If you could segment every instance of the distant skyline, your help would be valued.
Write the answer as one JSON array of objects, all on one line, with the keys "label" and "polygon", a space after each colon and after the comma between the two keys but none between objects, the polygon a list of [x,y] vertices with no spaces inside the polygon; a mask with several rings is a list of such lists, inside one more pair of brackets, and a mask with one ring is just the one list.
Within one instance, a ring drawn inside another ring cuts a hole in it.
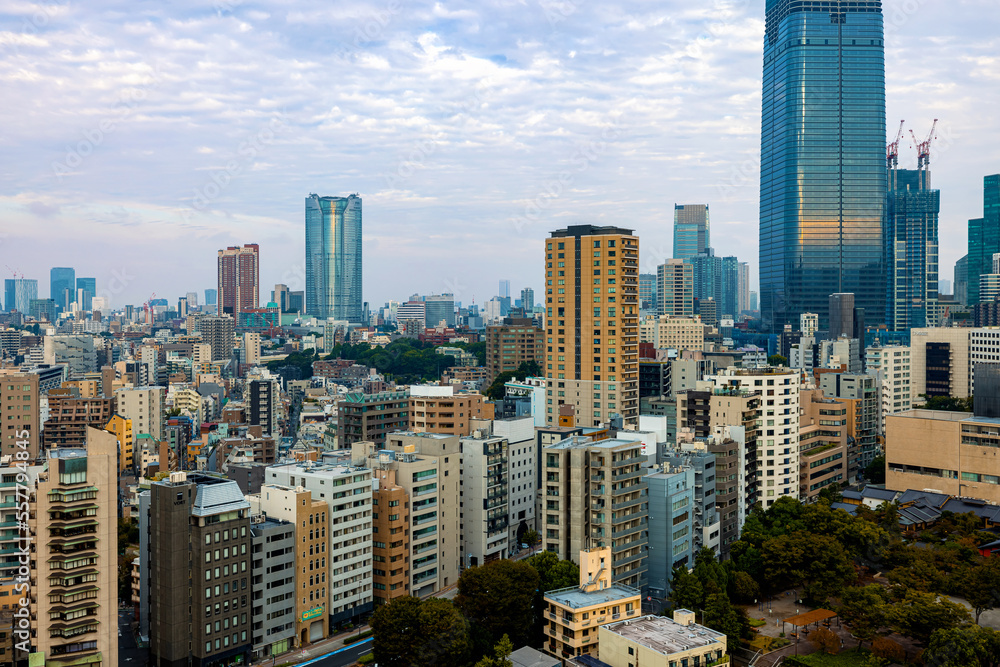
[{"label": "distant skyline", "polygon": [[[49,269],[72,266],[78,276],[96,276],[98,295],[110,295],[114,306],[143,303],[153,293],[169,300],[215,286],[216,251],[231,245],[261,244],[261,295],[280,282],[304,290],[304,230],[301,199],[311,192],[342,197],[356,191],[365,201],[364,296],[375,309],[386,300],[449,292],[462,303],[485,303],[507,276],[513,292],[542,286],[543,239],[569,224],[611,224],[633,228],[640,239],[640,271],[649,273],[672,253],[672,208],[674,203],[703,202],[711,206],[714,248],[751,264],[756,291],[760,115],[764,4],[746,1],[697,3],[585,2],[577,0],[504,3],[368,2],[279,4],[247,1],[169,4],[96,0],[85,5],[62,3],[10,5],[0,15],[0,75],[7,102],[2,108],[5,166],[0,173],[0,258],[6,270],[39,280],[39,293],[49,295]],[[932,3],[927,0],[886,1],[887,124],[893,132],[901,118],[923,140],[934,118],[941,118],[931,166],[941,197],[940,276],[951,280],[954,262],[965,253],[967,220],[982,216],[982,177],[1000,172],[1000,134],[992,115],[1000,103],[1000,17],[992,1]],[[916,155],[905,140],[899,166],[913,167]]]}]

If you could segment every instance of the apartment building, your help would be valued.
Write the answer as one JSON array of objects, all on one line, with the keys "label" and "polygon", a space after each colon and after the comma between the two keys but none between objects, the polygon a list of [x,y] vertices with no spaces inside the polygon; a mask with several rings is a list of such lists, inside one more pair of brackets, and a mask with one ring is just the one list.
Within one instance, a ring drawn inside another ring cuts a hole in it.
[{"label": "apartment building", "polygon": [[643,443],[614,439],[594,441],[585,436],[572,436],[559,442],[542,447],[541,483],[538,514],[543,548],[558,554],[562,558],[568,558],[590,546],[608,546],[611,550],[611,577],[613,582],[641,588],[646,582],[646,532],[647,528],[646,491],[641,465],[646,460],[642,453]]},{"label": "apartment building", "polygon": [[705,441],[696,441],[683,442],[679,433],[677,447],[667,452],[663,459],[665,469],[672,470],[683,469],[692,471],[695,491],[691,508],[692,525],[691,530],[692,549],[695,553],[702,548],[709,548],[716,554],[720,553],[721,521],[717,506],[716,483],[717,475],[715,454],[709,451]]},{"label": "apartment building", "polygon": [[271,379],[249,379],[246,384],[246,401],[248,408],[248,423],[255,426],[260,426],[263,434],[273,436],[280,436],[278,416],[280,401],[280,387],[278,381]]},{"label": "apartment building", "polygon": [[118,442],[119,452],[118,460],[119,464],[119,474],[134,470],[134,445],[135,441],[132,426],[132,420],[125,418],[116,413],[107,424],[105,430],[114,434]]},{"label": "apartment building", "polygon": [[71,447],[76,448],[85,447],[87,428],[103,429],[114,413],[115,398],[79,398],[75,393],[76,389],[50,389],[48,396],[49,413],[42,432],[42,441],[45,448],[58,447]]},{"label": "apartment building", "polygon": [[760,399],[757,434],[753,442],[747,437],[748,470],[747,475],[747,506],[751,507],[759,501],[766,509],[782,496],[799,498],[799,430],[800,416],[799,393],[801,378],[798,372],[787,368],[773,367],[761,369],[728,368],[713,376],[706,378],[715,388],[727,390],[733,394],[720,400],[717,408],[713,405],[712,412],[734,417],[741,412],[740,418],[745,419],[749,416],[746,411],[755,401],[745,396],[745,392],[759,393]]},{"label": "apartment building", "polygon": [[156,667],[207,666],[249,663],[252,651],[251,618],[252,608],[250,507],[235,481],[201,473],[175,472],[168,479],[150,484],[149,511],[140,513],[140,533],[148,533],[148,552],[140,554],[141,570],[146,574],[149,599],[150,661]]},{"label": "apartment building", "polygon": [[[329,464],[302,461],[271,466],[266,469],[266,483],[294,488],[303,487],[312,494],[312,498],[326,504],[329,527],[326,545],[327,577],[327,610],[330,633],[348,624],[356,624],[373,610],[372,574],[372,520],[373,478],[371,470],[351,465]],[[300,593],[302,583],[298,581]]]},{"label": "apartment building", "polygon": [[676,667],[680,665],[727,665],[730,659],[727,655],[727,635],[695,623],[695,611],[683,609],[676,609],[672,618],[661,616],[646,616],[631,620],[622,620],[602,626],[598,634],[600,661],[609,667],[627,667],[637,665],[648,667]]},{"label": "apartment building", "polygon": [[409,430],[414,431],[463,436],[469,436],[472,431],[472,420],[491,420],[494,416],[493,404],[488,402],[481,393],[456,393],[454,386],[439,386],[415,385],[410,387],[409,402]]},{"label": "apartment building", "polygon": [[9,372],[5,369],[0,369],[0,409],[3,415],[3,425],[0,431],[0,455],[13,455],[25,449],[20,443],[27,442],[26,447],[31,461],[38,457],[41,437],[39,376],[37,374]]},{"label": "apartment building", "polygon": [[[401,432],[391,434],[383,449],[371,443],[357,443],[352,449],[352,461],[370,466],[379,486],[379,521],[388,520],[388,536],[380,530],[375,545],[378,555],[384,558],[376,568],[386,573],[380,574],[388,589],[379,591],[380,596],[390,599],[400,594],[424,597],[458,582],[462,562],[461,497],[462,455],[460,437],[439,434]],[[392,502],[402,501],[402,511]]]},{"label": "apartment building", "polygon": [[147,434],[158,440],[165,439],[166,409],[166,387],[154,386],[152,387],[123,388],[116,391],[116,409],[118,414],[132,421],[132,427],[134,435]]},{"label": "apartment building", "polygon": [[229,361],[232,357],[235,344],[235,322],[233,317],[226,315],[215,317],[201,317],[197,319],[198,329],[201,335],[201,339],[210,346],[210,361]]},{"label": "apartment building", "polygon": [[599,650],[598,639],[598,629],[601,625],[623,619],[638,618],[641,613],[641,589],[614,582],[611,573],[613,558],[609,547],[583,549],[579,552],[580,572],[580,582],[577,586],[545,592],[546,618],[544,649],[549,654],[565,660],[584,655],[596,658]]},{"label": "apartment building", "polygon": [[295,646],[296,628],[296,524],[256,514],[251,516],[250,528],[251,538],[251,604],[252,650],[254,660],[261,660],[284,653]]},{"label": "apartment building", "polygon": [[698,316],[687,317],[668,315],[661,315],[655,318],[650,317],[641,323],[639,328],[640,342],[652,343],[656,349],[697,350],[704,350],[705,344],[705,325]]},{"label": "apartment building", "polygon": [[670,594],[673,572],[676,567],[694,568],[693,534],[693,508],[695,504],[694,468],[666,466],[660,470],[649,474],[644,478],[648,488],[648,584],[650,594],[663,600]]},{"label": "apartment building", "polygon": [[877,376],[880,407],[880,419],[878,432],[881,437],[885,431],[885,419],[887,415],[910,410],[912,405],[911,358],[911,348],[907,346],[873,346],[866,349],[866,371]]},{"label": "apartment building", "polygon": [[88,427],[85,432],[85,447],[48,449],[44,471],[38,475],[29,527],[33,536],[32,585],[33,615],[37,622],[32,641],[34,653],[44,657],[44,664],[59,667],[83,664],[106,667],[118,667],[118,637],[107,629],[116,627],[118,606],[117,511],[118,446],[114,434]]},{"label": "apartment building", "polygon": [[802,412],[800,420],[800,441],[799,454],[800,466],[799,499],[805,503],[815,502],[823,488],[832,485],[836,488],[849,480],[848,461],[848,406],[842,400],[825,397],[823,391],[816,389],[804,389],[799,393]]},{"label": "apartment building", "polygon": [[833,372],[819,375],[818,386],[828,398],[835,398],[847,404],[848,411],[847,426],[847,435],[851,444],[848,449],[848,479],[852,482],[857,479],[858,474],[871,463],[881,450],[878,438],[878,430],[881,417],[881,407],[878,390],[878,380],[874,375],[842,373]]},{"label": "apartment building", "polygon": [[536,473],[537,455],[535,440],[534,420],[530,417],[496,420],[492,421],[492,435],[506,439],[508,443],[508,474],[509,540],[511,551],[517,551],[524,535],[528,530],[537,530],[536,519]]},{"label": "apartment building", "polygon": [[510,514],[509,505],[509,444],[506,438],[491,436],[477,430],[472,436],[461,438],[461,533],[463,540],[462,556],[464,565],[470,567],[509,557],[518,548],[510,544],[509,535]]},{"label": "apartment building", "polygon": [[259,505],[261,515],[294,524],[295,530],[295,570],[297,577],[295,592],[295,636],[300,647],[328,637],[328,589],[331,583],[327,574],[333,564],[332,558],[328,563],[328,551],[329,509],[324,499],[314,498],[312,492],[302,486],[294,487],[264,483],[258,496],[249,499],[252,505]]},{"label": "apartment building", "polygon": [[545,374],[547,380],[546,415],[548,425],[557,425],[562,404],[572,406],[577,424],[596,426],[619,414],[627,424],[635,426],[638,419],[638,239],[629,229],[580,225],[553,232],[545,244],[546,294],[546,354]]},{"label": "apartment building", "polygon": [[486,366],[489,381],[504,372],[515,371],[525,362],[536,362],[541,369],[545,365],[545,331],[535,325],[532,318],[508,318],[504,319],[502,324],[487,326],[485,331],[486,353]]},{"label": "apartment building", "polygon": [[357,392],[348,393],[338,404],[338,421],[337,428],[339,448],[350,448],[353,443],[363,441],[373,442],[379,445],[385,444],[388,433],[408,429],[410,408],[407,390],[397,390],[368,394]]}]

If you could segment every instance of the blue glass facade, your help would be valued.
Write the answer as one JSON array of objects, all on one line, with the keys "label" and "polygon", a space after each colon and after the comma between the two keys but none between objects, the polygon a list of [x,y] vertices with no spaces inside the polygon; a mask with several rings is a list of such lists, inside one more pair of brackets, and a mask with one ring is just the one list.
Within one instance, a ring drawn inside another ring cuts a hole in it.
[{"label": "blue glass facade", "polygon": [[847,1],[767,0],[763,74],[759,251],[762,319],[770,331],[780,331],[786,323],[797,326],[801,312],[818,313],[822,330],[828,326],[828,296],[834,293],[854,293],[856,305],[880,320],[885,310],[882,222],[887,180],[885,161],[885,92],[883,18],[880,1]]},{"label": "blue glass facade", "polygon": [[930,172],[925,169],[915,170],[890,169],[889,176],[884,233],[887,274],[886,322],[891,330],[900,331],[916,328],[937,326],[938,280],[938,228],[940,205],[940,191],[930,188]]},{"label": "blue glass facade", "polygon": [[306,259],[306,313],[321,319],[331,318],[359,324],[363,321],[362,276],[362,199],[356,195],[345,197],[322,197],[312,194],[305,199]]},{"label": "blue glass facade", "polygon": [[973,305],[980,302],[979,291],[980,275],[992,273],[992,255],[1000,251],[1000,174],[987,176],[984,179],[984,214],[982,218],[970,220],[968,226],[967,283],[967,305]]},{"label": "blue glass facade", "polygon": [[705,205],[675,205],[673,245],[673,259],[687,259],[706,252],[711,246],[710,237],[709,207]]},{"label": "blue glass facade", "polygon": [[55,303],[58,308],[62,310],[67,310],[69,306],[75,299],[75,286],[76,282],[75,271],[72,267],[55,267],[50,270],[50,297]]},{"label": "blue glass facade", "polygon": [[76,291],[83,290],[83,301],[80,305],[81,310],[92,310],[92,300],[96,293],[96,278],[81,277],[76,279]]}]

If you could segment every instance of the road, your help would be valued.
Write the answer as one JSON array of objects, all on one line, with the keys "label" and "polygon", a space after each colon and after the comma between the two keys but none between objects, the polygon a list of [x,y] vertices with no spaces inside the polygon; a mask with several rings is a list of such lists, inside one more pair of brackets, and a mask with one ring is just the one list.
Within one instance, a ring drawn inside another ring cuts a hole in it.
[{"label": "road", "polygon": [[353,664],[357,659],[371,651],[372,647],[372,639],[369,638],[347,646],[299,664],[297,667],[304,667],[308,665],[315,667],[346,667]]},{"label": "road", "polygon": [[141,667],[148,664],[148,653],[146,649],[141,649],[137,647],[131,628],[133,613],[131,609],[124,610],[118,609],[118,616],[119,665],[123,667]]}]

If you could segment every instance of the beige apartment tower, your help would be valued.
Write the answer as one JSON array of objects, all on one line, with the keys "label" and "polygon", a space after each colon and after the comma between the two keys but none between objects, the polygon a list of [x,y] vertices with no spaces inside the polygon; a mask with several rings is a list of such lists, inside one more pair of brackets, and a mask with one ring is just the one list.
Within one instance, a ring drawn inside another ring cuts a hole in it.
[{"label": "beige apartment tower", "polygon": [[619,414],[629,426],[638,422],[638,238],[629,229],[580,225],[553,232],[545,245],[546,295],[546,420],[549,425],[558,425],[561,405],[573,406],[577,426],[596,426]]}]

